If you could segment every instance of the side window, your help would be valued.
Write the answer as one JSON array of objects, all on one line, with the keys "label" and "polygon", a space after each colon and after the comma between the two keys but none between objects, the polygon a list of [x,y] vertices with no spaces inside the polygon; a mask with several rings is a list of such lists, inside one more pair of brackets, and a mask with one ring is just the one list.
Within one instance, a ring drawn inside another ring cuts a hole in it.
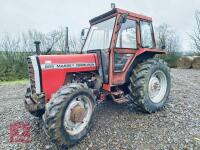
[{"label": "side window", "polygon": [[132,20],[129,20],[129,19],[124,23],[123,23],[120,30],[119,30],[116,46],[116,48],[126,48],[137,49],[136,28],[136,21]]},{"label": "side window", "polygon": [[150,22],[142,21],[140,22],[141,36],[142,47],[147,48],[154,48],[154,44],[152,34],[153,30],[152,32],[152,24]]}]

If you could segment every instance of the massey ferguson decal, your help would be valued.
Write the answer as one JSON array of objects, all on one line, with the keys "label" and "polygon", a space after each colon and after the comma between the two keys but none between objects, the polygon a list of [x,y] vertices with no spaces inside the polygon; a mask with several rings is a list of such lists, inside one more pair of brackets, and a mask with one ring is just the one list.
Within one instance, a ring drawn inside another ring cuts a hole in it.
[{"label": "massey ferguson decal", "polygon": [[90,67],[94,67],[97,65],[94,63],[73,63],[61,64],[57,64],[45,63],[47,64],[42,64],[41,67],[43,70],[50,69],[59,69],[74,68],[79,68]]}]

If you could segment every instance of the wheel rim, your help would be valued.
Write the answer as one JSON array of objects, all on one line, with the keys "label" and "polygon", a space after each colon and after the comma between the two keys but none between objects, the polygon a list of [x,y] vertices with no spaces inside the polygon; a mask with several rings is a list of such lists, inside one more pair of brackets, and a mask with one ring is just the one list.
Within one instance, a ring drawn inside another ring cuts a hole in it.
[{"label": "wheel rim", "polygon": [[88,124],[90,120],[92,114],[93,108],[93,106],[90,99],[86,96],[77,96],[71,101],[67,108],[66,113],[65,111],[64,122],[64,126],[66,131],[71,135],[76,135],[80,133],[80,132],[84,130],[84,129]]},{"label": "wheel rim", "polygon": [[163,99],[166,93],[167,89],[167,78],[164,72],[160,70],[159,70],[155,72],[154,72],[151,77],[149,81],[149,82],[148,88],[149,96],[152,102],[157,103],[161,102]]}]

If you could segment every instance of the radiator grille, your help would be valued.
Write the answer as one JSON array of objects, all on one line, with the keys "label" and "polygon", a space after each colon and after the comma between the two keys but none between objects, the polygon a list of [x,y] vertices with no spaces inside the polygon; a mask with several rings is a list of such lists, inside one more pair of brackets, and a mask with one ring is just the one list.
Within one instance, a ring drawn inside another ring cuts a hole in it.
[{"label": "radiator grille", "polygon": [[28,67],[28,72],[30,81],[30,85],[32,94],[36,93],[35,79],[34,71],[32,62],[30,58],[27,59]]}]

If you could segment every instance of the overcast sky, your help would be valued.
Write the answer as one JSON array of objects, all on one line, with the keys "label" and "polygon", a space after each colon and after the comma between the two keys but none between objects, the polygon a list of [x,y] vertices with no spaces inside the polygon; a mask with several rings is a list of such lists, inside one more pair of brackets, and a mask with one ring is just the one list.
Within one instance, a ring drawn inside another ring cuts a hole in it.
[{"label": "overcast sky", "polygon": [[29,29],[36,29],[43,32],[47,32],[57,28],[62,27],[69,26],[71,33],[77,36],[79,35],[81,29],[89,26],[88,20],[109,10],[110,10],[110,3],[112,2],[116,3],[116,7],[128,10],[150,16],[154,19],[153,20],[154,26],[158,25],[164,22],[174,27],[177,31],[181,38],[183,49],[188,49],[189,45],[187,33],[191,32],[191,31],[195,24],[194,15],[195,10],[200,9],[200,0],[0,0],[0,37],[5,33],[10,33],[17,34],[21,32],[26,31]]}]

